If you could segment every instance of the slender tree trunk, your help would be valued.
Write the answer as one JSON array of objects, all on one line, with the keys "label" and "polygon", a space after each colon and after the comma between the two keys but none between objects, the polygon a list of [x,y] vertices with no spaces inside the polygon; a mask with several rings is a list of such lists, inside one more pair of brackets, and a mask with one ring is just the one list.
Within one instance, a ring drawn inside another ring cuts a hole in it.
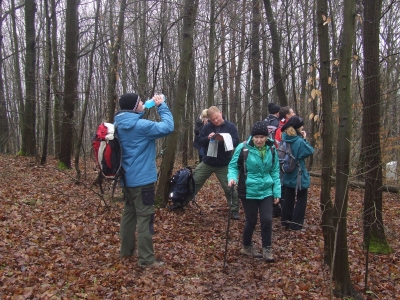
[{"label": "slender tree trunk", "polygon": [[24,122],[22,130],[22,147],[21,151],[23,155],[34,156],[36,155],[36,134],[35,130],[36,116],[36,50],[35,21],[36,5],[34,0],[25,0],[25,16],[26,38],[25,76],[25,99]]},{"label": "slender tree trunk", "polygon": [[[189,124],[195,125],[195,119],[198,116],[197,112],[201,111],[205,108],[198,109],[195,107],[196,101],[196,71],[195,58],[193,54],[192,56],[190,66],[189,81],[187,95],[187,102],[189,114]],[[194,135],[194,129],[188,130],[189,132],[188,140],[189,142],[189,151],[188,156],[193,159],[195,150],[194,152],[193,142],[194,138],[193,133]],[[193,128],[194,127],[186,126],[189,128]],[[196,155],[197,156],[197,152]]]},{"label": "slender tree trunk", "polygon": [[288,102],[285,90],[285,88],[281,72],[280,52],[281,40],[277,30],[276,22],[274,18],[271,4],[270,0],[264,0],[264,4],[266,12],[267,20],[269,25],[272,41],[272,47],[271,49],[273,57],[273,75],[280,106],[287,106]]},{"label": "slender tree trunk", "polygon": [[48,147],[49,131],[50,117],[51,79],[51,70],[52,66],[51,47],[52,49],[51,40],[51,20],[49,16],[49,5],[48,0],[44,0],[45,13],[46,17],[45,20],[46,24],[46,36],[45,59],[45,98],[46,96],[45,103],[45,107],[44,132],[42,150],[41,165],[45,164],[47,159]]},{"label": "slender tree trunk", "polygon": [[363,39],[364,61],[364,94],[362,126],[362,137],[365,143],[366,148],[361,151],[365,153],[365,167],[364,171],[365,181],[364,206],[364,246],[369,250],[376,252],[386,253],[390,252],[390,248],[386,239],[382,215],[382,191],[380,188],[382,185],[382,166],[380,136],[381,129],[380,120],[381,112],[380,108],[381,104],[380,71],[379,34],[382,0],[366,1],[364,4],[364,23]]},{"label": "slender tree trunk", "polygon": [[[16,92],[17,96],[19,116],[19,127],[22,133],[24,127],[24,115],[25,107],[24,102],[23,95],[21,71],[20,62],[19,45],[18,34],[16,26],[16,18],[15,14],[16,10],[15,4],[15,0],[11,0],[11,17],[13,32],[14,55],[14,70],[13,70],[15,78],[15,83],[17,90]],[[23,140],[21,148],[26,148]]]},{"label": "slender tree trunk", "polygon": [[108,122],[113,123],[118,96],[116,92],[116,86],[118,74],[119,54],[121,48],[121,44],[124,30],[125,15],[126,5],[126,0],[122,0],[120,8],[117,35],[113,47],[112,55],[110,63],[109,78],[109,86],[108,95],[109,99]]},{"label": "slender tree trunk", "polygon": [[101,0],[96,0],[96,10],[94,28],[93,41],[92,48],[90,53],[89,62],[88,76],[86,85],[84,93],[85,93],[85,97],[82,109],[81,119],[81,123],[79,128],[77,140],[75,147],[75,169],[77,173],[77,180],[79,181],[81,178],[81,171],[79,167],[80,148],[82,147],[82,143],[84,132],[85,125],[85,121],[89,100],[92,79],[93,69],[93,59],[95,51],[97,44],[98,24],[99,14],[101,4]]},{"label": "slender tree trunk", "polygon": [[74,111],[77,98],[77,94],[78,72],[77,68],[78,50],[78,36],[79,32],[78,23],[78,6],[79,0],[67,0],[66,17],[66,40],[65,61],[64,96],[62,126],[62,132],[60,153],[59,158],[66,168],[71,168],[71,159],[73,146],[74,132]]},{"label": "slender tree trunk", "polygon": [[253,120],[257,121],[261,120],[262,115],[261,106],[261,90],[260,83],[261,79],[260,66],[260,25],[261,21],[260,4],[260,0],[252,0],[252,24],[251,47],[251,57],[252,81],[252,90],[253,116]]},{"label": "slender tree trunk", "polygon": [[178,78],[176,92],[176,97],[172,109],[172,113],[174,117],[174,123],[175,129],[173,133],[167,137],[167,144],[160,170],[159,184],[157,188],[157,196],[158,202],[165,205],[168,198],[168,193],[169,187],[168,182],[173,169],[176,147],[178,140],[178,134],[180,131],[182,116],[184,116],[185,103],[189,77],[190,65],[193,53],[193,43],[194,29],[198,5],[199,4],[198,0],[185,0],[183,15],[182,42],[181,61],[178,73]]},{"label": "slender tree trunk", "polygon": [[51,0],[51,12],[52,34],[52,55],[53,59],[52,68],[52,74],[51,78],[54,97],[53,115],[54,153],[56,158],[59,158],[60,149],[61,145],[61,117],[62,97],[61,88],[59,80],[59,75],[60,71],[59,66],[59,59],[57,37],[57,32],[58,28],[57,24],[56,5],[55,0]]},{"label": "slender tree trunk", "polygon": [[222,81],[222,89],[221,93],[222,99],[222,111],[227,118],[228,116],[228,73],[227,71],[226,52],[225,46],[226,42],[226,27],[224,21],[224,14],[222,9],[220,13],[221,39],[221,59]]},{"label": "slender tree trunk", "polygon": [[242,108],[242,97],[240,92],[241,88],[242,73],[244,61],[245,51],[245,33],[246,19],[245,15],[246,5],[246,0],[243,0],[242,7],[241,31],[240,34],[240,46],[238,60],[237,68],[235,78],[235,97],[237,112],[236,117],[239,136],[240,137],[242,132],[245,125],[243,121]]},{"label": "slender tree trunk", "polygon": [[333,127],[332,104],[332,95],[330,82],[331,78],[330,61],[329,36],[329,23],[324,24],[328,15],[327,0],[317,0],[316,18],[318,33],[318,46],[320,61],[319,73],[321,88],[322,105],[321,131],[322,147],[322,159],[321,182],[320,204],[322,213],[321,218],[321,223],[324,240],[324,263],[329,266],[332,266],[333,258],[334,237],[333,222],[333,203],[331,197],[331,187],[332,185],[331,178],[333,170],[332,162],[333,154],[332,150],[333,140]]},{"label": "slender tree trunk", "polygon": [[355,293],[350,278],[347,238],[347,220],[348,198],[348,186],[350,171],[350,154],[352,126],[352,116],[351,81],[351,66],[352,48],[354,40],[355,20],[355,0],[348,0],[344,2],[343,11],[344,20],[340,51],[340,68],[338,81],[339,105],[339,125],[337,149],[336,179],[336,190],[334,206],[334,226],[336,234],[333,270],[333,277],[335,285],[335,294],[339,297],[344,297],[351,296]]},{"label": "slender tree trunk", "polygon": [[[2,32],[3,24],[3,19],[0,19],[0,125],[2,129],[0,133],[0,153],[8,153],[10,149],[7,142],[9,138],[10,134],[8,122],[9,122],[7,115],[7,109],[6,105],[4,89],[3,72],[3,30]],[[3,0],[0,0],[0,16],[3,16]]]},{"label": "slender tree trunk", "polygon": [[215,55],[216,57],[215,51],[216,53],[215,44],[215,0],[210,0],[210,30],[209,39],[208,68],[208,86],[207,103],[207,107],[214,105],[214,87],[215,77],[214,79],[215,71]]}]

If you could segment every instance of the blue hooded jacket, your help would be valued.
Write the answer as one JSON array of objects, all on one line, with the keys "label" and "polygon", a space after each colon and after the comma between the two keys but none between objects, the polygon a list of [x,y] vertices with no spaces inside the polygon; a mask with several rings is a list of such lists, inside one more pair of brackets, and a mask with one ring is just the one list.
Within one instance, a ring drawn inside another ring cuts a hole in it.
[{"label": "blue hooded jacket", "polygon": [[[310,185],[310,176],[306,168],[305,163],[306,158],[313,154],[314,150],[312,146],[304,139],[298,135],[294,136],[288,135],[285,131],[282,135],[282,139],[286,142],[291,143],[292,154],[300,164],[301,172],[301,186],[299,186],[299,189],[307,189]],[[289,173],[283,173],[283,185],[292,188],[296,188],[297,179],[298,171],[298,166],[294,171]]]},{"label": "blue hooded jacket", "polygon": [[137,187],[153,183],[157,181],[156,155],[156,139],[166,136],[173,132],[174,128],[174,123],[172,113],[166,104],[162,103],[158,108],[158,113],[161,118],[161,122],[156,122],[144,119],[142,117],[144,113],[140,113],[129,111],[121,111],[116,114],[114,124],[118,131],[122,152],[122,165],[126,172],[125,174],[127,187]]}]

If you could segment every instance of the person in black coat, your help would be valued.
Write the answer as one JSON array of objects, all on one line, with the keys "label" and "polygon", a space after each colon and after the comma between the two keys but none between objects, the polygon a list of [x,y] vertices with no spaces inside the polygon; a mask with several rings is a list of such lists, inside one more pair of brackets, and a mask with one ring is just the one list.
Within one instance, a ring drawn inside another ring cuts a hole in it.
[{"label": "person in black coat", "polygon": [[199,158],[199,163],[201,163],[205,154],[205,149],[199,142],[199,135],[204,125],[208,124],[208,118],[207,113],[208,109],[204,109],[197,119],[196,120],[195,127],[194,131],[195,137],[193,144],[194,148],[196,148],[198,152]]}]

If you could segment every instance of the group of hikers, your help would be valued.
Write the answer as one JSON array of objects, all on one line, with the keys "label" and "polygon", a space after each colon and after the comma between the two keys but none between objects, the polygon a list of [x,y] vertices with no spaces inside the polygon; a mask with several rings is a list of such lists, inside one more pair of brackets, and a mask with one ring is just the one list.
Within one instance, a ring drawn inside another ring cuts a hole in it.
[{"label": "group of hikers", "polygon": [[[284,229],[296,231],[303,229],[310,178],[305,166],[305,159],[313,153],[313,149],[307,141],[302,118],[296,116],[291,108],[269,103],[268,108],[270,114],[266,120],[255,122],[246,141],[240,142],[236,126],[225,118],[218,107],[212,106],[202,111],[196,123],[194,147],[198,150],[199,163],[193,172],[195,184],[195,194],[199,191],[210,176],[215,174],[224,192],[230,211],[231,218],[240,221],[239,198],[243,208],[245,219],[245,224],[242,236],[242,245],[241,254],[263,259],[267,262],[274,262],[271,243],[272,235],[272,217],[276,208],[281,208],[281,224]],[[137,247],[138,265],[147,268],[164,266],[163,262],[155,259],[152,237],[154,233],[154,223],[155,183],[157,179],[156,158],[156,139],[166,136],[174,131],[173,117],[162,96],[156,94],[153,99],[161,120],[157,122],[142,118],[144,113],[143,102],[136,93],[123,94],[119,99],[120,110],[115,117],[114,126],[118,129],[122,152],[122,165],[126,172],[124,185],[125,203],[120,225],[121,248],[120,253],[121,258],[134,256]],[[285,173],[281,171],[276,147],[281,140],[290,143],[292,153],[296,160],[297,166],[293,172]],[[252,239],[259,215],[261,228],[262,253],[259,253],[253,244]],[[271,128],[276,128],[271,134]]]}]

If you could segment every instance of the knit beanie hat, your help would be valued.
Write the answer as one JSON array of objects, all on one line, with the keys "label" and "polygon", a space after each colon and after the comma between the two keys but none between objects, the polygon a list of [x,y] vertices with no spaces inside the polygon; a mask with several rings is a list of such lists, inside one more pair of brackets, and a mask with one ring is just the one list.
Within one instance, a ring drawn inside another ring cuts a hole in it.
[{"label": "knit beanie hat", "polygon": [[268,110],[270,114],[275,114],[279,112],[281,108],[280,106],[276,104],[271,102],[272,103],[268,103]]},{"label": "knit beanie hat", "polygon": [[303,119],[297,116],[294,116],[290,118],[281,129],[281,132],[283,132],[290,127],[294,127],[292,128],[297,129],[304,125],[304,123]]},{"label": "knit beanie hat", "polygon": [[264,121],[257,121],[253,126],[251,132],[251,136],[261,135],[266,136],[270,135],[269,134],[268,127],[268,123]]},{"label": "knit beanie hat", "polygon": [[121,96],[120,95],[119,103],[121,110],[136,110],[140,101],[140,97],[137,94],[133,93],[128,93]]}]

